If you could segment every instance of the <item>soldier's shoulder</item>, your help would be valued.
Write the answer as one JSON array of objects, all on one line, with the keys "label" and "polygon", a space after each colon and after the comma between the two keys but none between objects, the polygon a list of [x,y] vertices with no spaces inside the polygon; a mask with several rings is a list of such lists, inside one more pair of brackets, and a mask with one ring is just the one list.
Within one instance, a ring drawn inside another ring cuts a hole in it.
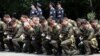
[{"label": "soldier's shoulder", "polygon": [[73,30],[78,30],[79,29],[76,25],[75,27],[74,25]]},{"label": "soldier's shoulder", "polygon": [[89,30],[93,32],[95,30],[91,27],[89,27]]},{"label": "soldier's shoulder", "polygon": [[2,21],[0,21],[0,24],[4,24],[4,22]]},{"label": "soldier's shoulder", "polygon": [[16,21],[18,24],[22,24],[20,20],[16,20]]},{"label": "soldier's shoulder", "polygon": [[21,28],[22,26],[23,25],[17,24],[17,28]]},{"label": "soldier's shoulder", "polygon": [[30,32],[34,32],[34,28],[31,27],[30,30]]},{"label": "soldier's shoulder", "polygon": [[69,27],[73,27],[73,26],[69,21],[68,25]]},{"label": "soldier's shoulder", "polygon": [[60,29],[61,28],[59,24],[56,25],[57,29]]},{"label": "soldier's shoulder", "polygon": [[98,24],[97,27],[100,28],[100,24]]}]

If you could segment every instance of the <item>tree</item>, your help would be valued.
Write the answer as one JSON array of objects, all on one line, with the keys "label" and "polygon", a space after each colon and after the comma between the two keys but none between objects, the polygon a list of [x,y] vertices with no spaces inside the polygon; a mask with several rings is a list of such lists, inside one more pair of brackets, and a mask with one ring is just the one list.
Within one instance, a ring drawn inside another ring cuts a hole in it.
[{"label": "tree", "polygon": [[[48,10],[48,5],[49,1],[55,2],[60,1],[61,1],[62,5],[64,8],[65,12],[67,16],[68,17],[72,18],[85,17],[86,18],[87,17],[87,13],[91,12],[91,9],[90,4],[88,0],[0,0],[0,16],[2,13],[2,15],[6,13],[11,14],[11,15],[16,14],[19,18],[21,14],[27,14],[28,16],[29,12],[31,3],[36,3],[38,1],[43,5],[42,8],[44,12],[44,15],[48,15],[46,14]],[[100,3],[99,5],[100,0],[92,0],[93,7],[93,11],[95,11],[96,17],[99,18],[100,16]]]}]

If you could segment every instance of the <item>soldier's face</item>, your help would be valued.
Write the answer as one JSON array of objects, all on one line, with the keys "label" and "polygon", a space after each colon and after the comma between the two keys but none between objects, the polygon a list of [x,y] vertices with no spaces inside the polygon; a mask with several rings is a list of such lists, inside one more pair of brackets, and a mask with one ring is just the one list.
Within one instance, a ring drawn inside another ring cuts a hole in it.
[{"label": "soldier's face", "polygon": [[11,20],[11,18],[9,16],[8,18],[4,17],[4,21],[6,22],[10,22]]},{"label": "soldier's face", "polygon": [[59,4],[56,6],[59,8],[62,6]]},{"label": "soldier's face", "polygon": [[68,21],[64,20],[63,19],[62,25],[67,25],[68,23]]},{"label": "soldier's face", "polygon": [[35,24],[39,24],[39,20],[35,20]]},{"label": "soldier's face", "polygon": [[33,27],[36,25],[32,22],[30,22],[30,25]]},{"label": "soldier's face", "polygon": [[50,22],[52,26],[56,23],[55,20],[51,20],[51,22]]},{"label": "soldier's face", "polygon": [[87,29],[89,25],[88,24],[84,24],[83,27],[83,28]]},{"label": "soldier's face", "polygon": [[26,19],[26,18],[21,17],[21,21],[24,22],[28,21]]},{"label": "soldier's face", "polygon": [[92,23],[90,24],[95,27],[98,23],[96,22]]},{"label": "soldier's face", "polygon": [[34,9],[36,7],[33,5],[31,5],[31,8]]},{"label": "soldier's face", "polygon": [[50,3],[49,5],[50,9],[52,6]]},{"label": "soldier's face", "polygon": [[47,25],[47,21],[43,22],[42,26],[43,25]]},{"label": "soldier's face", "polygon": [[81,22],[79,21],[77,21],[77,25],[80,26],[81,24]]},{"label": "soldier's face", "polygon": [[18,25],[17,24],[16,22],[12,24],[13,29],[14,28]]},{"label": "soldier's face", "polygon": [[25,28],[24,29],[28,30],[29,28],[30,30],[30,26],[28,25],[23,27]]},{"label": "soldier's face", "polygon": [[40,21],[38,17],[34,17],[33,19],[32,17],[32,21],[36,24],[39,24],[39,20]]}]

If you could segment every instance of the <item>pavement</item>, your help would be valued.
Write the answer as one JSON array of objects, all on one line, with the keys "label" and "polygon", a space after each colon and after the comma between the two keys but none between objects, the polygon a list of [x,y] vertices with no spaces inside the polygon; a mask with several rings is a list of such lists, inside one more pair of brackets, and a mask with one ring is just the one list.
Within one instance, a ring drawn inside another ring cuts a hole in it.
[{"label": "pavement", "polygon": [[[38,54],[34,54],[30,53],[32,54],[26,53],[21,53],[9,52],[0,52],[0,56],[59,56],[57,55],[45,55],[41,54],[37,55]],[[100,56],[100,54],[94,54],[92,55],[74,55],[77,56]],[[63,56],[68,56],[66,55],[62,54],[64,55],[60,55]]]}]

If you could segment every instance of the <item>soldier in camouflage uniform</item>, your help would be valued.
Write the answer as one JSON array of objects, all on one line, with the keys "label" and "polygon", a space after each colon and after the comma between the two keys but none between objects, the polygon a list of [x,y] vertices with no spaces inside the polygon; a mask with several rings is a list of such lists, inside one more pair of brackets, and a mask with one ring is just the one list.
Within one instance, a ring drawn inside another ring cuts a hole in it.
[{"label": "soldier in camouflage uniform", "polygon": [[4,14],[3,20],[5,24],[5,29],[4,34],[5,36],[4,41],[7,46],[9,49],[9,51],[14,51],[14,48],[11,40],[12,38],[8,35],[12,35],[13,28],[12,30],[11,28],[11,24],[10,23],[12,19],[11,19],[10,15],[6,14],[5,16]]},{"label": "soldier in camouflage uniform", "polygon": [[50,43],[49,44],[51,37],[50,39],[49,30],[48,22],[44,19],[40,21],[41,23],[41,30],[42,42],[44,48],[47,54],[47,55],[51,55],[52,53],[52,47]]},{"label": "soldier in camouflage uniform", "polygon": [[59,36],[61,41],[61,45],[66,54],[69,54],[70,56],[71,52],[70,53],[71,49],[75,48],[74,47],[74,43],[75,41],[73,32],[73,28],[71,24],[69,24],[69,22],[64,19],[61,24],[60,36],[59,34]]},{"label": "soldier in camouflage uniform", "polygon": [[72,25],[74,38],[73,40],[74,40],[73,46],[74,44],[74,49],[72,50],[73,54],[79,54],[79,49],[78,51],[79,47],[78,45],[80,41],[79,39],[80,35],[80,29],[78,28],[80,28],[74,20],[68,19],[68,22]]},{"label": "soldier in camouflage uniform", "polygon": [[[90,45],[92,47],[96,46],[94,44],[94,42],[96,42],[94,35],[94,30],[93,29],[87,21],[83,21],[82,24],[81,29],[80,27],[81,33],[81,37],[83,38],[83,42],[85,50],[86,53],[84,54],[91,54],[91,50]],[[92,43],[92,41],[93,41],[93,42]]]},{"label": "soldier in camouflage uniform", "polygon": [[31,53],[32,51],[32,44],[31,46],[32,37],[34,34],[34,30],[28,22],[24,22],[24,26],[19,29],[17,36],[21,36],[23,33],[25,38],[23,39],[24,45],[23,46],[23,50],[21,51],[26,52],[27,52]]},{"label": "soldier in camouflage uniform", "polygon": [[3,38],[4,40],[4,36],[5,24],[3,21],[2,22],[0,18],[0,51],[4,51],[5,50],[4,43]]},{"label": "soldier in camouflage uniform", "polygon": [[17,23],[17,20],[13,18],[11,22],[10,21],[11,27],[11,28],[13,31],[9,33],[13,33],[11,34],[12,36],[12,42],[15,47],[15,51],[18,52],[22,51],[21,50],[21,45],[20,47],[19,42],[22,42],[22,39],[21,39],[19,34],[18,36],[19,32],[19,31],[22,26],[21,25]]},{"label": "soldier in camouflage uniform", "polygon": [[[99,44],[100,38],[100,26],[98,22],[98,20],[93,20],[90,22],[92,27],[94,30],[94,34],[97,40],[98,44],[98,47],[100,51],[100,42]],[[96,44],[96,43],[95,42],[95,44]]]},{"label": "soldier in camouflage uniform", "polygon": [[60,27],[55,21],[56,20],[51,20],[49,27],[49,35],[51,36],[50,43],[53,47],[53,50],[54,48],[56,52],[53,54],[57,54],[61,55],[62,54],[62,50],[61,45],[60,47],[61,41],[59,39]]},{"label": "soldier in camouflage uniform", "polygon": [[32,18],[33,23],[34,25],[33,24],[34,32],[34,38],[32,40],[32,44],[35,49],[37,53],[38,54],[42,54],[43,53],[42,50],[42,44],[41,31],[41,24],[39,23],[40,21],[38,17],[34,18],[36,17]]},{"label": "soldier in camouflage uniform", "polygon": [[[18,33],[19,28],[21,27],[21,25],[17,23],[17,20],[15,18],[12,19],[9,24],[10,24],[10,26],[8,26],[8,30],[5,31],[6,35],[7,35],[7,38],[4,38],[5,43],[7,44],[8,48],[12,49],[12,48],[10,48],[12,46],[13,47],[15,46],[15,48],[14,48],[16,50],[16,52],[18,52],[21,51],[20,46],[18,42],[20,39],[19,38],[20,36],[16,36],[17,33]],[[9,28],[9,27],[11,27]],[[11,46],[10,45],[11,45]],[[12,45],[13,45],[13,46]]]}]

